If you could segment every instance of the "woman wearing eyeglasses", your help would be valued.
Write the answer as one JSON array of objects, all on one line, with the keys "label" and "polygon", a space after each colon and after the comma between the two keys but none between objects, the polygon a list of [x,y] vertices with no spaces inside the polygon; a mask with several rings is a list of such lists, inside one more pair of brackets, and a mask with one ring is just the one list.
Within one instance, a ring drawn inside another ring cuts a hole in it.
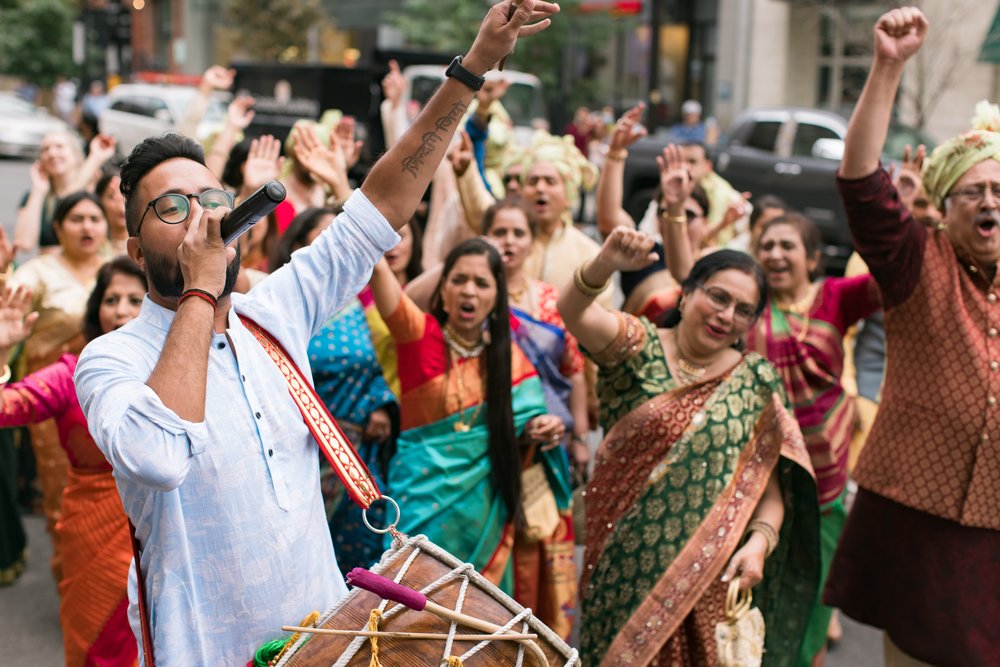
[{"label": "woman wearing eyeglasses", "polygon": [[582,612],[581,653],[585,664],[703,665],[716,663],[715,625],[721,621],[729,582],[736,578],[743,591],[755,586],[754,603],[765,615],[767,656],[776,664],[789,664],[796,656],[818,582],[818,525],[815,483],[798,427],[786,410],[782,385],[774,366],[755,353],[742,353],[738,343],[764,309],[768,292],[761,269],[747,254],[725,249],[700,258],[681,285],[681,300],[658,328],[647,319],[607,310],[592,302],[615,271],[640,269],[655,261],[652,238],[621,226],[610,234],[596,259],[582,264],[560,298],[559,308],[568,328],[600,367],[598,382],[602,425],[606,432],[586,494],[586,560],[581,583]]},{"label": "woman wearing eyeglasses", "polygon": [[[59,244],[58,252],[41,255],[21,265],[8,282],[10,286],[27,288],[33,293],[31,308],[39,313],[39,318],[23,347],[24,366],[18,369],[17,377],[34,372],[54,362],[63,354],[78,354],[85,344],[81,324],[87,299],[94,286],[98,271],[105,260],[108,225],[100,200],[92,193],[80,191],[68,195],[58,203],[53,214],[53,228]],[[48,530],[53,539],[52,571],[57,583],[62,579],[60,542],[55,527],[60,518],[62,492],[66,484],[68,461],[58,442],[58,436],[54,422],[49,420],[29,427]]]},{"label": "woman wearing eyeglasses", "polygon": [[[813,223],[799,213],[787,213],[763,224],[755,253],[765,273],[771,297],[756,325],[745,333],[747,346],[764,356],[777,367],[807,445],[816,478],[821,515],[822,585],[846,518],[845,500],[849,446],[855,422],[855,406],[847,397],[840,381],[844,363],[843,337],[849,327],[880,308],[879,292],[870,274],[851,278],[822,278],[819,232]],[[822,664],[833,610],[815,600],[798,665]],[[683,279],[691,262],[691,251],[682,235],[672,230],[668,221],[664,233],[669,265],[675,278]],[[675,202],[691,184],[676,148],[668,147],[661,159],[667,170],[664,187]]]}]

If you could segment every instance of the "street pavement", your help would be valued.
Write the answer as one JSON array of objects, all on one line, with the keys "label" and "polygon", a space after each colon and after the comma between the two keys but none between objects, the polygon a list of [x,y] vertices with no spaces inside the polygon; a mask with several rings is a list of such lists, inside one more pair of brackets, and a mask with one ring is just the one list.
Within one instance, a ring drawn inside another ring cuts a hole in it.
[{"label": "street pavement", "polygon": [[[13,586],[0,589],[0,667],[23,665],[34,667],[58,667],[63,664],[62,640],[58,616],[59,599],[48,565],[52,548],[41,516],[25,516],[24,521],[28,535],[29,561],[26,571]],[[827,667],[883,667],[881,632],[844,618],[844,638],[830,653],[826,662]],[[10,235],[15,224],[17,203],[29,184],[29,162],[0,159],[0,222]]]}]

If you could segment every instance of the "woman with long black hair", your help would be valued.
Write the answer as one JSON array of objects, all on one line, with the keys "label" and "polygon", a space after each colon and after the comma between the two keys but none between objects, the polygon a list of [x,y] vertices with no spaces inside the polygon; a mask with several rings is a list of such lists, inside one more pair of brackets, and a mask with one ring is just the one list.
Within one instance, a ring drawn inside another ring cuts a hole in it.
[{"label": "woman with long black hair", "polygon": [[[547,414],[542,386],[535,369],[512,340],[504,266],[498,251],[487,241],[472,238],[456,246],[446,258],[440,282],[432,297],[430,314],[425,314],[404,294],[386,261],[376,266],[371,283],[374,302],[393,335],[398,352],[401,387],[401,432],[388,479],[391,492],[403,508],[400,530],[410,534],[422,533],[457,557],[471,563],[493,583],[516,598],[520,568],[515,568],[513,553],[515,534],[534,520],[524,515],[521,500],[521,467],[542,462],[558,506],[569,507],[569,487],[558,484],[554,471],[560,460],[565,468],[565,459],[558,447],[566,429],[561,419]],[[572,556],[555,562],[551,578],[569,588],[575,584]],[[543,622],[556,627],[555,618],[546,618],[546,605],[536,611]],[[558,607],[549,613],[562,615]]]}]

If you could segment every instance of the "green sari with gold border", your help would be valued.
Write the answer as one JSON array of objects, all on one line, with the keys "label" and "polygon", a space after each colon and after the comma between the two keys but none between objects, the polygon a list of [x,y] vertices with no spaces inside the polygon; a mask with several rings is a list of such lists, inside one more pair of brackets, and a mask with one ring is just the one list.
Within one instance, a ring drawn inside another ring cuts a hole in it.
[{"label": "green sari with gold border", "polygon": [[815,597],[819,571],[819,526],[815,482],[802,438],[794,419],[785,411],[783,387],[774,367],[758,355],[750,353],[723,377],[679,388],[670,374],[655,327],[647,321],[622,314],[620,335],[606,350],[593,356],[602,368],[599,383],[603,422],[607,430],[586,495],[586,563],[581,584],[582,612],[581,655],[585,664],[598,666],[666,664],[699,665],[715,663],[714,626],[723,619],[724,585],[718,580],[734,552],[742,545],[746,528],[763,493],[772,470],[777,469],[786,504],[778,548],[766,561],[764,579],[754,590],[754,606],[760,608],[766,623],[765,665],[793,665],[805,628],[806,615]]}]

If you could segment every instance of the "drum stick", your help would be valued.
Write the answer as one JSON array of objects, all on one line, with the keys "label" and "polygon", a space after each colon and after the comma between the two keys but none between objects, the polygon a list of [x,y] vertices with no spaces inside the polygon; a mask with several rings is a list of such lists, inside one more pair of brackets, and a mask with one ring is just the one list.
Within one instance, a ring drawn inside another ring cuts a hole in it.
[{"label": "drum stick", "polygon": [[[427,633],[392,631],[343,630],[323,628],[292,626],[282,626],[282,631],[302,633],[355,637],[359,636],[366,637],[410,639],[425,640],[446,640],[450,636],[446,633]],[[497,640],[508,641],[530,640],[537,639],[537,634],[515,634],[493,635],[469,634],[456,634],[452,639],[456,641],[472,641],[476,642]]]},{"label": "drum stick", "polygon": [[[507,18],[508,22],[512,19],[516,11],[522,0],[514,0],[511,5],[508,12]],[[503,71],[507,59],[510,54],[508,56],[504,56],[499,63],[498,67],[498,71]]]}]

